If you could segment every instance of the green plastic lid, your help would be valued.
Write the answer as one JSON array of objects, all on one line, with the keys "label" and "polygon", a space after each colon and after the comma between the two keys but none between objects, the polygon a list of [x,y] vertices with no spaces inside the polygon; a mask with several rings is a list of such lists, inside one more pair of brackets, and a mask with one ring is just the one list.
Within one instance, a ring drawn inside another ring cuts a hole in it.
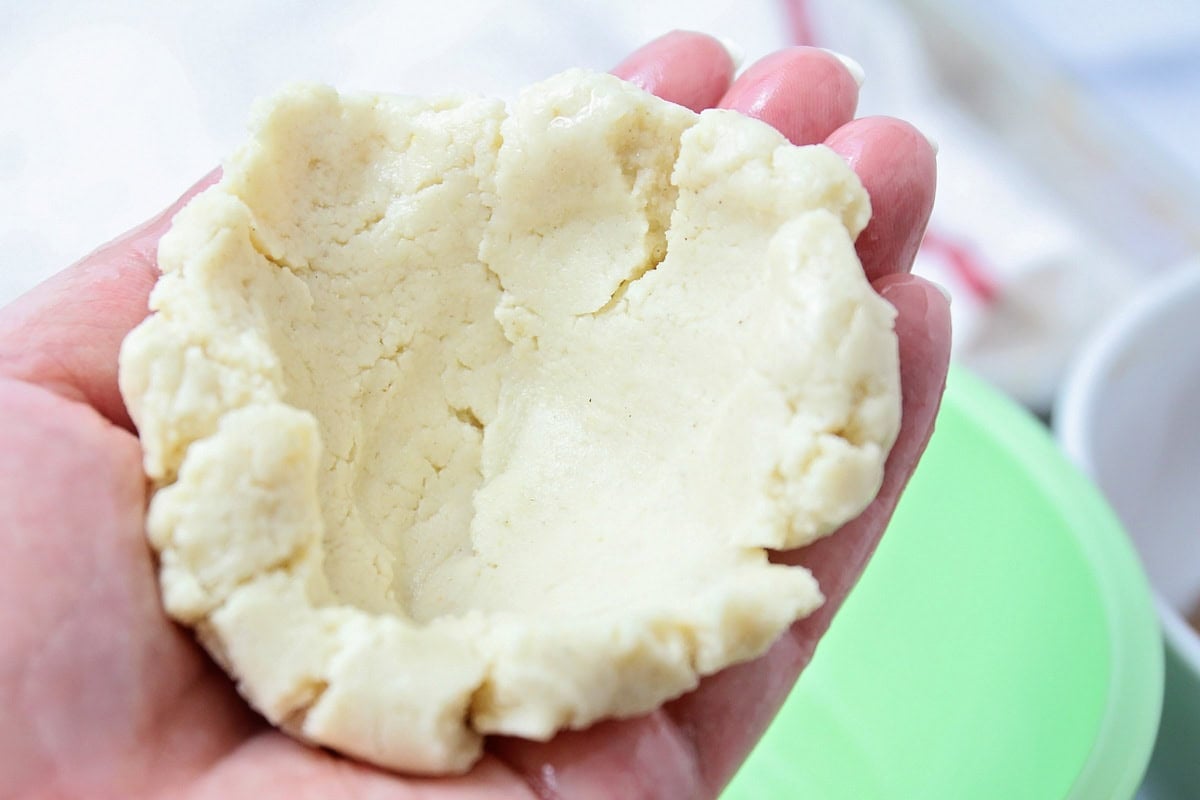
[{"label": "green plastic lid", "polygon": [[1039,423],[976,379],[955,370],[952,375],[932,442],[875,556],[774,723],[725,793],[727,800],[773,798],[870,800],[874,798],[997,798],[1130,798],[1141,779],[1154,739],[1162,698],[1162,648],[1148,585],[1124,532],[1094,488],[1064,459]]}]

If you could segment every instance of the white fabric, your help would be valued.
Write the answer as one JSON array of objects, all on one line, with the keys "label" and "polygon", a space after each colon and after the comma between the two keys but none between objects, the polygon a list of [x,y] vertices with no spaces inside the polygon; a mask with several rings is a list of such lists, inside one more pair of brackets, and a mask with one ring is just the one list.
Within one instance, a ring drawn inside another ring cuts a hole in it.
[{"label": "white fabric", "polygon": [[[718,33],[742,45],[749,61],[790,42],[785,0],[733,0],[562,2],[555,0],[462,0],[458,2],[217,2],[157,3],[117,0],[103,5],[79,2],[8,4],[0,31],[0,163],[0,305],[164,206],[239,143],[252,100],[294,80],[317,80],[341,87],[418,93],[464,90],[502,94],[570,66],[608,68],[640,43],[677,26]],[[1123,116],[1193,185],[1200,185],[1200,108],[1193,88],[1200,83],[1200,18],[1192,0],[1107,4],[1101,13],[1084,0],[940,3],[924,0],[814,0],[799,2],[823,45],[849,52],[866,66],[863,109],[911,118],[940,142],[940,197],[933,220],[934,234],[977,257],[997,291],[990,301],[947,266],[945,249],[926,248],[917,270],[947,284],[954,295],[955,356],[1032,406],[1047,407],[1064,364],[1093,323],[1125,298],[1136,271],[1104,245],[1109,231],[1092,229],[1007,150],[1003,141],[967,116],[942,92],[904,9],[907,5],[996,14],[1072,83]]]},{"label": "white fabric", "polygon": [[571,66],[610,67],[638,44],[677,26],[723,33],[758,55],[786,44],[781,9],[771,2],[744,4],[723,0],[655,4],[626,1],[606,4],[560,3],[549,0],[470,0],[466,2],[280,2],[152,3],[127,0],[102,5],[81,3],[9,4],[0,34],[0,233],[5,266],[0,272],[0,303],[6,302],[98,245],[156,212],[214,166],[241,140],[252,100],[297,79],[327,82],[344,89],[372,89],[424,94],[463,90],[503,94]]}]

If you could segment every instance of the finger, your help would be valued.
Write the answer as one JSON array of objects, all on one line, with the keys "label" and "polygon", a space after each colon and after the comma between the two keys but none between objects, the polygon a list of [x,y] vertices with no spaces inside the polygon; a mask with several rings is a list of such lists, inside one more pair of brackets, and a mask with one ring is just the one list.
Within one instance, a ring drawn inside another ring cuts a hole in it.
[{"label": "finger", "polygon": [[900,435],[890,454],[881,493],[864,513],[832,536],[780,560],[803,564],[814,572],[827,598],[821,610],[795,624],[761,659],[731,668],[703,680],[697,690],[642,718],[602,723],[583,731],[562,733],[546,745],[515,739],[496,739],[490,749],[550,797],[643,796],[680,797],[715,796],[745,758],[779,708],[873,550],[930,436],[945,380],[949,351],[949,315],[947,302],[936,288],[916,276],[885,277],[875,286],[899,311],[896,328],[900,345],[903,419]]},{"label": "finger", "polygon": [[799,550],[779,556],[780,563],[802,564],[814,573],[828,599],[822,609],[804,621],[796,631],[811,639],[819,635],[865,565],[928,441],[944,389],[950,353],[950,306],[941,290],[924,278],[905,274],[885,276],[874,283],[875,289],[897,309],[896,330],[899,346],[902,400],[902,427],[888,458],[884,482],[875,500],[866,510],[832,537],[827,537]]},{"label": "finger", "polygon": [[778,555],[779,563],[802,564],[813,572],[827,600],[820,609],[797,623],[762,659],[732,668],[706,680],[701,688],[671,705],[668,712],[694,744],[706,783],[714,792],[726,783],[751,749],[786,698],[799,672],[807,665],[818,642],[871,556],[930,436],[944,386],[949,357],[950,322],[948,305],[940,291],[919,277],[906,275],[885,277],[875,286],[898,310],[896,330],[899,339],[903,408],[901,432],[889,456],[882,488],[867,510],[833,535],[800,550]]},{"label": "finger", "polygon": [[613,74],[661,98],[698,112],[715,106],[729,87],[736,67],[728,50],[716,39],[704,34],[687,31],[673,31],[639,48],[613,70]]},{"label": "finger", "polygon": [[825,143],[841,155],[859,176],[871,199],[872,219],[856,241],[856,248],[869,280],[876,280],[886,275],[907,272],[912,266],[932,210],[936,180],[936,157],[931,143],[921,132],[906,122],[886,117],[867,117],[845,124],[830,135]]},{"label": "finger", "polygon": [[741,75],[719,102],[719,107],[732,109],[771,124],[795,144],[815,144],[823,141],[833,132],[853,119],[858,99],[859,80],[839,58],[828,51],[809,47],[794,47],[773,54],[757,62]]},{"label": "finger", "polygon": [[148,314],[147,297],[157,277],[156,254],[158,240],[167,229],[173,216],[189,199],[219,178],[219,169],[205,177],[162,214],[108,244],[30,291],[0,312],[0,375],[42,386],[75,401],[88,403],[114,424],[133,429],[117,386],[117,357],[123,337]]}]

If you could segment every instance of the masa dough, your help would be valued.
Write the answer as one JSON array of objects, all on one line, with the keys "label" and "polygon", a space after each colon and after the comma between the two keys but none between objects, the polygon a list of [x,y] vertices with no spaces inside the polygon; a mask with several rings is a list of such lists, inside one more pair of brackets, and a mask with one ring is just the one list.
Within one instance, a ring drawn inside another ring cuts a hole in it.
[{"label": "masa dough", "polygon": [[640,714],[694,687],[700,676],[761,654],[786,627],[822,601],[808,571],[769,563],[766,549],[801,546],[855,516],[875,494],[900,415],[894,311],[867,284],[851,243],[869,219],[868,198],[850,169],[826,147],[793,147],[769,126],[728,111],[689,112],[610,77],[575,71],[532,86],[511,106],[479,98],[341,97],[329,88],[296,87],[259,109],[252,139],[226,166],[223,179],[180,211],[158,251],[162,276],[151,297],[152,314],[123,344],[119,376],[156,488],[147,518],[167,611],[196,631],[257,710],[297,736],[388,767],[431,774],[466,770],[481,753],[481,733],[541,738],[606,717]]}]

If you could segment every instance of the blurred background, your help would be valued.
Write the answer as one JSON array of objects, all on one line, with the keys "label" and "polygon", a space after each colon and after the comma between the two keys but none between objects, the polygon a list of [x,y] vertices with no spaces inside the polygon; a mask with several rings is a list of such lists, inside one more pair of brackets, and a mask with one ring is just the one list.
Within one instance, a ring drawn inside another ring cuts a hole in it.
[{"label": "blurred background", "polygon": [[[327,82],[343,89],[425,94],[462,91],[509,95],[523,85],[574,65],[607,70],[638,45],[675,27],[701,30],[733,40],[750,61],[790,44],[813,44],[848,53],[866,68],[860,111],[908,118],[940,144],[938,202],[916,269],[948,287],[953,296],[956,361],[1048,421],[1071,371],[1105,325],[1123,313],[1145,285],[1195,266],[1200,246],[1200,10],[1193,0],[1095,3],[1082,0],[729,0],[569,2],[558,0],[467,0],[437,3],[348,0],[338,3],[215,0],[177,3],[2,0],[0,15],[0,305],[167,205],[239,143],[252,101],[296,80]],[[1189,492],[1200,487],[1198,459],[1175,466]],[[1200,539],[1192,516],[1182,522],[1193,544]],[[1119,507],[1128,528],[1139,522]]]},{"label": "blurred background", "polygon": [[895,0],[792,0],[574,3],[555,0],[466,0],[438,3],[350,0],[336,4],[277,2],[146,3],[51,0],[40,4],[5,2],[0,37],[0,245],[7,256],[0,275],[2,302],[162,208],[238,144],[252,101],[293,80],[323,81],[342,88],[417,93],[467,91],[508,95],[524,84],[574,65],[607,69],[640,43],[678,26],[717,33],[738,43],[750,60],[792,43],[819,44],[849,53],[867,68],[861,110],[908,117],[941,144],[939,201],[918,269],[947,285],[955,296],[956,354],[960,361],[1039,412],[1048,412],[1065,364],[1089,331],[1151,273],[1170,268],[1200,250],[1200,41],[1200,12],[1190,0],[1147,0],[1135,3]]}]

